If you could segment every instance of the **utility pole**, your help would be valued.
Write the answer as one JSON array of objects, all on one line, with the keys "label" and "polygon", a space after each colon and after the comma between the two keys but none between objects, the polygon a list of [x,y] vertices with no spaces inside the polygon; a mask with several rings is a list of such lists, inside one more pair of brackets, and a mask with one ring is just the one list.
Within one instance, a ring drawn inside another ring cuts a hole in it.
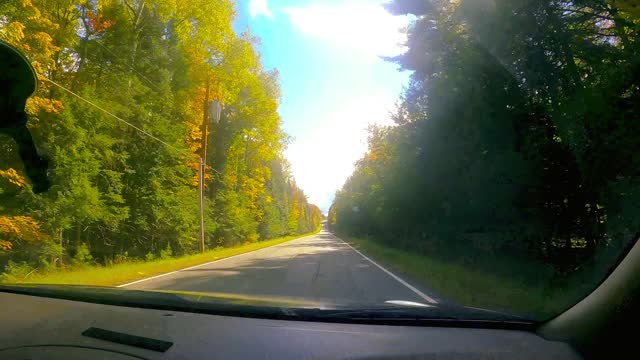
[{"label": "utility pole", "polygon": [[199,201],[200,223],[200,248],[201,252],[205,252],[205,245],[204,238],[205,240],[204,219],[204,162],[202,156],[199,159],[198,188],[199,194]]},{"label": "utility pole", "polygon": [[209,105],[210,79],[207,74],[205,101],[203,107],[202,139],[201,149],[202,147],[202,155],[199,160],[199,201],[200,223],[200,249],[203,254],[205,250],[205,240],[204,217],[204,174],[206,162],[208,137],[208,127]]},{"label": "utility pole", "polygon": [[206,164],[207,160],[208,135],[208,130],[210,110],[210,99],[209,101],[210,93],[210,79],[207,75],[206,85],[205,102],[203,108],[204,109],[203,116],[203,126],[202,147],[203,155],[202,157],[205,164]]},{"label": "utility pole", "polygon": [[201,252],[205,252],[205,239],[204,216],[204,188],[205,172],[207,160],[208,128],[211,116],[212,123],[217,123],[220,121],[222,106],[219,100],[210,101],[210,79],[207,75],[205,101],[203,108],[202,139],[201,149],[202,148],[201,156],[199,159],[198,184],[199,196],[200,234],[200,248]]}]

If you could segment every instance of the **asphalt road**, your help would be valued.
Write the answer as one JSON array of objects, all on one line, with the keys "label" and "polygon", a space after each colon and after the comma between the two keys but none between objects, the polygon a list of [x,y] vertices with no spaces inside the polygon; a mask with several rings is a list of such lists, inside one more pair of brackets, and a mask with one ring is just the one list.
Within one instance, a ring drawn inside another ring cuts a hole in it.
[{"label": "asphalt road", "polygon": [[306,237],[282,244],[157,277],[125,285],[129,289],[154,290],[173,290],[199,292],[208,292],[246,296],[310,301],[320,303],[342,305],[382,304],[386,301],[408,301],[426,304],[437,302],[433,298],[427,295],[358,252],[329,232],[323,231],[318,234]]}]

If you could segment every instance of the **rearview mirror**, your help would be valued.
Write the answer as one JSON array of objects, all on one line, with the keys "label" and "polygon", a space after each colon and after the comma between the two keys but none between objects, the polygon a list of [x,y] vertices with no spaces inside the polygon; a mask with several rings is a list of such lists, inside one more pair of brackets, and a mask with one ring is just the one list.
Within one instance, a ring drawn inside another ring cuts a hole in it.
[{"label": "rearview mirror", "polygon": [[37,193],[46,191],[51,186],[47,178],[48,160],[38,154],[31,134],[26,126],[27,122],[27,116],[25,112],[26,100],[37,90],[37,76],[29,61],[16,49],[7,43],[0,41],[0,132],[13,138],[18,146],[18,153],[24,164],[26,173],[33,185],[33,191]]}]

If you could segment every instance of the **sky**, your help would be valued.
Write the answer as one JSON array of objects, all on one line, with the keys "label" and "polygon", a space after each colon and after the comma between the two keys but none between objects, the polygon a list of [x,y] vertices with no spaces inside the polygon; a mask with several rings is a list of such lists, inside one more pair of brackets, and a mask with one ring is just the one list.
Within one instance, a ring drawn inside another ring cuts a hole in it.
[{"label": "sky", "polygon": [[355,162],[366,152],[366,129],[369,124],[391,124],[390,115],[403,88],[408,83],[409,73],[399,71],[398,65],[384,61],[381,57],[402,54],[406,28],[408,21],[406,17],[393,17],[382,8],[382,0],[238,0],[236,11],[238,15],[234,27],[237,33],[247,29],[262,40],[259,49],[263,65],[268,69],[277,68],[280,73],[282,100],[279,110],[285,132],[293,138],[285,153],[298,186],[303,189],[310,202],[317,205],[326,213],[336,192],[353,171]]}]

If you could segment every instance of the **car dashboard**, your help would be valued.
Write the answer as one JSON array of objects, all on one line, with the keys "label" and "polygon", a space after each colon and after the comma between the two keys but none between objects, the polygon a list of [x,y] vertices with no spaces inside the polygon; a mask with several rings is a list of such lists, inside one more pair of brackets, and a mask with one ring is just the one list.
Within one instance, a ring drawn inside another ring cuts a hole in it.
[{"label": "car dashboard", "polygon": [[0,359],[218,359],[514,359],[579,359],[579,355],[567,344],[546,340],[529,331],[472,328],[376,325],[295,321],[226,316],[110,305],[10,293],[0,293],[0,322],[4,331],[0,334]]}]

